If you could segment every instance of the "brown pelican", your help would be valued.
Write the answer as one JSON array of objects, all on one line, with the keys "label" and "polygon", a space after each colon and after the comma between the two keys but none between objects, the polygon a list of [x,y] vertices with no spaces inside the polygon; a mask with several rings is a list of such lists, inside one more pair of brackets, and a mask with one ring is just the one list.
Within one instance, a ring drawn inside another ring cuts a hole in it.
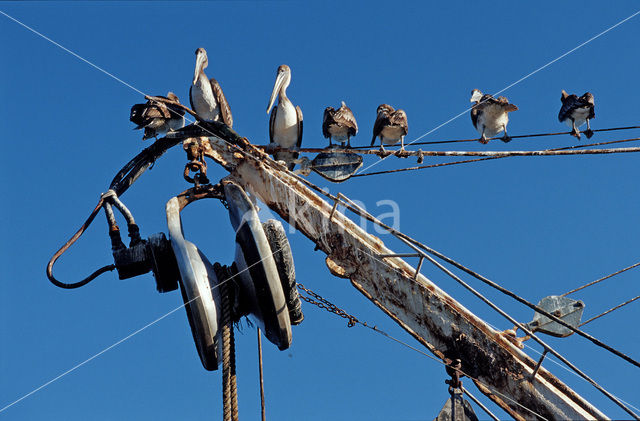
[{"label": "brown pelican", "polygon": [[281,151],[273,153],[276,160],[282,160],[286,162],[290,171],[296,166],[294,161],[298,156],[297,150],[301,146],[303,130],[303,116],[299,106],[295,107],[286,95],[286,90],[290,83],[291,79],[291,71],[288,65],[280,65],[277,71],[277,76],[266,112],[269,113],[277,97],[279,98],[278,104],[271,113],[269,124],[269,132],[271,144],[276,147],[292,149],[295,152],[285,152]]},{"label": "brown pelican", "polygon": [[348,108],[343,100],[341,106],[337,111],[332,107],[325,108],[323,119],[322,130],[324,137],[329,139],[330,143],[329,147],[332,147],[332,139],[340,142],[343,147],[346,140],[347,144],[347,147],[350,147],[350,137],[354,136],[358,133],[358,128],[356,120],[350,108]]},{"label": "brown pelican", "polygon": [[[172,130],[176,130],[184,126],[184,117],[185,111],[179,107],[157,102],[149,101],[145,104],[136,104],[131,108],[130,115],[130,121],[138,125],[134,130],[145,128],[143,140],[158,136]],[[174,93],[169,92],[166,97],[159,96],[179,103],[178,97]]]},{"label": "brown pelican", "polygon": [[571,134],[580,140],[580,131],[577,129],[586,122],[588,129],[584,132],[587,138],[592,138],[593,132],[590,128],[590,119],[596,118],[594,113],[595,104],[593,95],[588,91],[580,97],[574,94],[570,95],[562,89],[561,97],[562,106],[559,112],[558,118],[561,123],[565,123],[572,128]]},{"label": "brown pelican", "polygon": [[190,90],[190,100],[191,108],[200,116],[206,120],[211,121],[219,121],[224,123],[231,128],[233,124],[233,120],[229,105],[219,84],[214,78],[208,79],[204,71],[208,64],[207,54],[204,48],[198,48],[195,53],[196,55],[196,63],[193,81]]},{"label": "brown pelican", "polygon": [[471,110],[471,119],[474,126],[481,136],[479,141],[484,144],[488,143],[488,138],[494,137],[504,130],[504,135],[502,139],[505,143],[511,140],[507,133],[506,129],[508,122],[508,113],[514,111],[519,110],[517,106],[509,103],[505,97],[494,98],[489,94],[484,94],[480,91],[474,88],[470,102],[476,103]]},{"label": "brown pelican", "polygon": [[383,144],[392,145],[401,142],[401,150],[404,150],[404,138],[408,132],[408,123],[406,114],[402,109],[396,110],[391,106],[387,104],[380,104],[377,109],[377,116],[374,125],[371,146],[374,145],[376,137],[379,137],[381,142],[381,150],[384,150]]}]

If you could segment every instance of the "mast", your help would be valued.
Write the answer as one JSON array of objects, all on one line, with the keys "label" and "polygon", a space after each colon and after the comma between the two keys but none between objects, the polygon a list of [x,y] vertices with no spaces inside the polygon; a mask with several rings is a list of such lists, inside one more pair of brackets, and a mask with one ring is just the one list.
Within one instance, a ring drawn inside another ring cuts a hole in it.
[{"label": "mast", "polygon": [[476,316],[401,258],[396,256],[380,239],[361,229],[358,225],[336,209],[336,204],[325,201],[279,164],[273,162],[259,149],[248,143],[243,145],[244,152],[221,138],[210,136],[184,140],[185,149],[191,143],[197,143],[204,148],[204,153],[229,171],[232,179],[254,194],[265,204],[316,244],[316,248],[326,254],[326,264],[332,274],[349,280],[353,286],[436,356],[443,359],[454,354],[462,360],[462,371],[470,376],[481,391],[516,419],[533,419],[537,418],[530,410],[548,419],[607,419],[604,414],[529,357],[503,335]]}]

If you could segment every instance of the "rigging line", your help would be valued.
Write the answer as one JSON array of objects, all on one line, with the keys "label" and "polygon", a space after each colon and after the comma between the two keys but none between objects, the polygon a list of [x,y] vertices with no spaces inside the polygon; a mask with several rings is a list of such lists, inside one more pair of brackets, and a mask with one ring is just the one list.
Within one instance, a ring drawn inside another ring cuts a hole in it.
[{"label": "rigging line", "polygon": [[595,316],[580,324],[579,327],[581,327],[599,318],[620,308],[635,301],[640,298],[640,296],[637,296],[608,310],[596,316]]},{"label": "rigging line", "polygon": [[577,145],[562,147],[551,149],[549,150],[564,150],[584,148],[587,147],[604,145],[622,143],[636,141],[640,140],[640,137],[636,138],[630,138],[618,140],[609,141],[587,144],[581,145]]},{"label": "rigging line", "polygon": [[[443,166],[477,162],[493,159],[507,158],[511,156],[496,156],[494,157],[490,157],[478,159],[464,160],[438,164],[423,165],[390,170],[379,171],[364,173],[358,173],[351,176],[352,177],[363,177],[373,175],[379,175],[392,173],[409,171],[432,168]],[[579,145],[543,150],[546,151],[559,151],[577,149],[595,146],[636,141],[640,140],[640,136],[639,138],[633,138],[618,140]]]},{"label": "rigging line", "polygon": [[[408,150],[395,150],[375,148],[367,146],[360,148],[300,148],[295,150],[302,153],[324,153],[333,151],[345,153],[350,153],[364,155],[377,155],[382,158],[393,156],[401,158],[406,158],[412,156],[454,156],[479,155],[498,152],[498,153],[505,154],[512,152],[518,153],[523,152],[538,152],[536,151],[440,151]],[[545,152],[554,151],[561,151],[588,147],[602,145],[635,141],[640,140],[640,137],[634,137],[625,139],[578,145],[540,150]],[[264,150],[269,149],[269,153],[283,151],[290,151],[290,148],[280,147],[272,147],[268,145],[252,145],[258,149]],[[601,151],[609,151],[614,149],[604,149]],[[162,102],[170,102],[163,100]]]},{"label": "rigging line", "polygon": [[[640,419],[637,415],[623,404],[619,399],[603,388],[597,383],[573,364],[518,322],[462,280],[440,264],[424,253],[422,255],[487,304],[512,323],[517,326],[559,359],[613,402],[636,419]],[[378,220],[354,204],[354,207],[343,201],[341,202],[349,209],[370,221],[376,223],[391,232],[404,242],[415,250],[420,251],[417,245],[410,243],[414,242],[426,248],[426,246],[397,231]],[[527,302],[531,306],[542,314],[559,322],[575,331],[580,331],[570,325],[566,324],[562,320],[532,304]],[[319,192],[325,196],[333,198],[334,196],[301,178],[306,184],[311,185]],[[378,259],[382,263],[394,269],[388,262]],[[375,259],[377,258],[366,251],[363,252]],[[335,197],[336,203],[341,198]],[[446,256],[442,256],[447,260]]]},{"label": "rigging line", "polygon": [[[185,303],[184,303],[130,334],[104,349],[66,371],[12,402],[1,408],[0,409],[0,413],[1,413],[23,400],[58,380],[96,358],[119,345],[127,340],[157,323],[200,297],[198,294],[197,296]],[[211,291],[232,280],[239,274],[249,270],[254,266],[259,264],[274,254],[279,252],[283,249],[281,248],[260,260],[250,265],[246,268],[240,271],[234,275],[220,282],[209,290]]]},{"label": "rigging line", "polygon": [[461,391],[465,394],[475,403],[488,415],[495,421],[500,421],[500,419],[495,415],[483,404],[473,395],[465,388],[461,386]]},{"label": "rigging line", "polygon": [[[347,319],[354,323],[367,328],[397,343],[447,367],[454,368],[441,359],[429,354],[422,350],[404,341],[397,338],[378,328],[377,325],[371,325],[356,318],[347,313],[342,310],[344,314],[348,315]],[[542,419],[546,419],[546,418],[532,410],[506,395],[505,395],[494,389],[489,385],[482,381],[466,373],[460,369],[456,368],[460,373],[485,387],[493,393],[509,401]],[[334,311],[330,313],[337,314]],[[371,256],[375,259],[377,257]]]},{"label": "rigging line", "polygon": [[[471,138],[467,139],[463,139],[445,140],[425,142],[418,142],[411,144],[415,146],[438,144],[445,144],[465,142],[477,142],[479,138]],[[565,135],[573,133],[571,132],[554,132],[550,133],[542,133],[510,136],[511,139],[524,138],[533,138],[546,136]],[[593,132],[603,132],[625,130],[636,129],[640,129],[640,126],[626,126],[622,127],[618,127],[598,129],[592,129]],[[371,146],[364,145],[366,146],[353,146],[345,148],[338,148],[347,152],[358,153],[359,150],[371,150]],[[298,148],[298,152],[326,152],[328,148]],[[253,145],[258,148],[265,149],[269,148],[275,151],[285,151],[290,149],[288,148],[275,148],[269,145]],[[492,138],[487,138],[487,140],[502,140],[501,136]]]},{"label": "rigging line", "polygon": [[637,367],[640,367],[640,363],[618,350],[606,344],[594,337],[579,329],[572,326],[561,319],[496,283],[466,267],[458,262],[419,242],[401,233],[402,236],[400,238],[415,245],[417,247],[441,259],[497,290],[534,310],[543,315],[568,328],[579,335],[589,340],[596,345],[610,352]]},{"label": "rigging line", "polygon": [[[425,352],[401,340],[396,338],[374,326],[366,325],[362,325],[380,334],[397,343],[415,351],[429,358],[442,364],[442,365],[452,367],[450,365],[440,359],[428,354]],[[462,374],[485,387],[493,393],[509,401],[542,419],[546,419],[546,418],[508,396],[501,393],[485,383],[474,377],[469,375],[460,369],[456,369]]]},{"label": "rigging line", "polygon": [[505,158],[507,157],[486,157],[480,158],[467,160],[455,161],[451,162],[410,167],[391,170],[377,171],[370,172],[366,173],[358,173],[351,176],[350,178],[371,176],[374,175],[390,174],[390,173],[410,171],[415,170],[433,168],[459,164],[472,163],[481,161],[497,159]]},{"label": "rigging line", "polygon": [[[550,361],[559,367],[577,377],[584,381],[579,375],[563,364],[557,361],[551,356],[547,356],[545,361]],[[640,408],[638,408],[627,401],[624,400],[617,396],[615,397],[628,406],[635,410],[640,412]],[[525,342],[522,342],[523,345],[540,356],[544,353],[539,351]],[[499,329],[487,322],[487,323],[493,330],[499,331]]]},{"label": "rigging line", "polygon": [[[40,36],[78,58],[87,63],[111,77],[138,92],[144,95],[144,93],[104,70],[69,50],[19,21],[0,10],[0,13],[4,15],[17,23]],[[627,18],[575,48],[549,63],[517,81],[501,91],[499,93],[511,87],[549,65],[591,41],[597,38],[612,29],[640,13],[640,10],[633,15]],[[224,139],[221,139],[232,146],[238,146],[232,144]],[[245,155],[250,155],[243,151]],[[442,125],[434,129],[435,130],[442,126]],[[1,413],[4,409],[0,409]],[[457,115],[454,119],[458,117]],[[211,134],[215,136],[212,132]],[[426,134],[422,136],[423,138]]]},{"label": "rigging line", "polygon": [[[554,63],[570,54],[612,30],[636,16],[640,13],[640,9],[638,11],[613,25],[582,43],[577,46],[526,75],[499,91],[493,94],[495,96],[507,90],[523,81]],[[472,106],[441,124],[430,130],[408,143],[407,145],[410,145],[416,142],[446,125],[462,116],[471,110]],[[383,159],[372,164],[361,170],[365,171],[387,158],[383,158]]]},{"label": "rigging line", "polygon": [[[85,364],[142,331],[163,319],[185,305],[184,304],[175,309],[119,341],[97,354],[84,361],[61,375],[48,382],[14,402],[0,409],[0,412],[2,412],[25,398],[38,391]],[[60,48],[109,76],[128,87],[145,96],[143,92],[96,65],[87,60],[37,31],[0,10],[0,13],[22,26]],[[232,278],[230,278],[216,285],[217,287]],[[227,141],[222,139],[231,146],[236,146]],[[528,410],[538,416],[534,411]],[[249,155],[244,151],[244,155]],[[185,120],[190,121],[186,117]],[[516,404],[520,405],[519,403],[515,402]],[[195,300],[198,296],[191,301]]]},{"label": "rigging line", "polygon": [[[352,202],[351,205],[342,201],[349,210],[357,209],[360,213],[356,212],[370,221],[379,225],[393,234],[402,241],[416,249],[421,249],[437,257],[454,266],[495,289],[525,305],[573,331],[579,335],[589,340],[596,345],[605,349],[635,366],[640,368],[640,363],[618,350],[604,343],[596,338],[577,328],[567,323],[563,320],[496,283],[466,267],[465,266],[408,236],[386,225],[368,213]],[[445,268],[441,268],[446,273],[451,273]],[[435,262],[436,266],[440,267],[439,263]],[[432,259],[426,256],[430,261]]]},{"label": "rigging line", "polygon": [[[506,294],[544,315],[570,329],[593,342],[637,366],[639,363],[622,353],[580,330],[568,324],[554,315],[549,313],[490,280],[474,272],[457,262],[383,223],[354,204],[353,206],[328,193],[301,177],[297,177],[304,183],[321,194],[332,199],[336,202],[341,201],[346,208],[372,222],[377,224],[393,234],[402,241],[417,251],[421,248],[466,272],[476,278]],[[424,255],[438,267],[470,291],[480,298],[497,311],[542,345],[558,358],[611,400],[635,418],[640,419],[636,414],[631,411],[614,396],[599,385],[569,361],[527,329],[509,316],[474,289],[430,257]]]},{"label": "rigging line", "polygon": [[[388,151],[381,152],[379,149],[365,150],[358,152],[364,154],[406,157],[411,156],[421,156],[425,157],[430,156],[459,157],[457,156],[497,156],[501,157],[520,156],[555,156],[578,155],[607,154],[640,152],[640,147],[624,147],[622,148],[586,149],[573,149],[575,150],[559,149],[531,150],[483,151],[462,151],[458,150],[454,151],[407,151],[409,150],[392,152]],[[640,138],[634,138],[628,140],[640,140]]]},{"label": "rigging line", "polygon": [[[458,139],[434,141],[416,142],[410,144],[414,146],[455,143],[468,142],[477,142],[479,138],[468,138],[466,139]],[[542,133],[508,136],[512,139],[545,137],[561,135],[569,135],[573,132],[567,131],[569,132],[558,132]],[[640,126],[627,126],[623,127],[619,127],[598,129],[592,129],[593,132],[603,132],[623,130],[638,129],[640,128]],[[349,148],[357,150],[370,148],[370,146],[358,146]],[[502,140],[501,136],[500,137],[487,138],[487,140]]]},{"label": "rigging line", "polygon": [[[555,356],[561,361],[573,370],[622,409],[637,420],[640,420],[639,416],[626,406],[614,395],[605,389],[592,379],[585,373],[555,350],[522,324],[517,321],[511,316],[472,287],[442,265],[429,255],[423,253],[423,256],[433,264],[490,307],[495,311],[504,317],[516,326],[541,345],[550,353]],[[395,269],[387,262],[377,259],[389,267]],[[365,251],[365,253],[374,258],[374,256]],[[405,244],[409,245],[408,240]]]},{"label": "rigging line", "polygon": [[637,263],[625,268],[605,276],[594,281],[588,283],[572,290],[561,295],[559,295],[563,297],[569,295],[598,283],[613,277],[624,272],[634,268],[640,266],[640,262]]}]

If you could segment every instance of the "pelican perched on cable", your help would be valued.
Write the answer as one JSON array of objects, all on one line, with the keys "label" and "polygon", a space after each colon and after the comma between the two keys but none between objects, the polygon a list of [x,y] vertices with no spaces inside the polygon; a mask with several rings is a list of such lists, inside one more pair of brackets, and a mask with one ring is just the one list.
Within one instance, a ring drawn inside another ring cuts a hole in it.
[{"label": "pelican perched on cable", "polygon": [[380,104],[377,109],[377,116],[374,125],[371,146],[374,145],[376,137],[379,137],[381,142],[381,150],[384,150],[384,144],[391,145],[401,142],[401,150],[404,151],[404,138],[408,132],[408,122],[406,113],[402,109],[396,110],[391,106],[387,104]]},{"label": "pelican perched on cable", "polygon": [[343,147],[346,140],[347,144],[347,147],[351,147],[350,142],[350,138],[358,133],[358,128],[356,120],[350,108],[349,109],[343,100],[341,107],[337,110],[332,107],[325,108],[323,118],[322,130],[324,137],[329,139],[330,141],[329,147],[332,147],[332,140],[340,142]]},{"label": "pelican perched on cable", "polygon": [[[185,121],[184,117],[185,111],[181,108],[172,105],[149,100],[146,104],[136,104],[131,108],[130,115],[130,121],[138,125],[133,130],[145,128],[143,140],[162,135],[169,131],[178,129],[183,127]],[[160,98],[168,99],[179,103],[178,97],[174,93],[169,92],[166,97],[160,96]]]},{"label": "pelican perched on cable", "polygon": [[214,78],[208,79],[204,71],[208,64],[208,58],[205,48],[198,48],[195,53],[196,55],[196,63],[194,75],[189,95],[191,107],[199,116],[209,121],[220,121],[230,127],[233,127],[233,120],[230,108],[219,84]]},{"label": "pelican perched on cable", "polygon": [[477,89],[473,89],[470,102],[475,103],[471,110],[471,119],[474,126],[481,136],[479,141],[484,144],[488,143],[488,138],[494,137],[504,130],[504,135],[502,139],[505,143],[511,140],[507,133],[506,129],[509,119],[507,113],[518,110],[517,106],[508,102],[507,98],[503,97],[494,98],[489,94],[484,94]]},{"label": "pelican perched on cable", "polygon": [[580,97],[574,94],[570,95],[562,89],[561,97],[562,105],[557,119],[562,123],[566,123],[572,130],[571,134],[580,140],[580,131],[577,129],[586,122],[588,128],[584,133],[588,138],[592,138],[593,132],[590,128],[590,119],[595,118],[595,104],[593,95],[588,91]]},{"label": "pelican perched on cable", "polygon": [[278,97],[278,103],[271,113],[269,124],[269,131],[271,146],[290,149],[293,152],[283,151],[278,151],[274,153],[275,160],[282,160],[286,162],[290,171],[296,166],[294,161],[298,156],[297,150],[301,146],[303,130],[303,116],[299,106],[295,107],[286,95],[286,90],[290,83],[291,79],[291,71],[288,65],[282,65],[278,67],[276,80],[273,89],[266,112],[269,113],[274,104],[276,97]]}]

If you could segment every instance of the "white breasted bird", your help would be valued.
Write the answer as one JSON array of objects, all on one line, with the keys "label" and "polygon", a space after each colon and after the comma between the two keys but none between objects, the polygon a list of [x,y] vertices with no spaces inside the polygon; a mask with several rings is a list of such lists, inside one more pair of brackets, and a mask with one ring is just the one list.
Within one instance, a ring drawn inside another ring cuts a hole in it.
[{"label": "white breasted bird", "polygon": [[589,120],[595,118],[595,104],[593,95],[589,92],[584,93],[580,98],[574,94],[570,95],[562,89],[561,97],[562,105],[558,115],[558,120],[572,128],[571,134],[580,140],[580,131],[577,129],[586,122],[588,128],[584,133],[588,139],[592,137],[594,131],[591,130]]},{"label": "white breasted bird", "polygon": [[332,107],[326,107],[324,111],[322,129],[324,137],[329,139],[330,141],[329,147],[332,147],[332,141],[334,140],[341,143],[341,146],[344,147],[344,143],[347,142],[347,147],[351,147],[350,142],[350,138],[358,133],[358,125],[351,109],[342,101],[341,107],[336,110]]},{"label": "white breasted bird", "polygon": [[[289,149],[292,151],[278,151],[274,152],[274,160],[281,160],[286,162],[289,170],[293,170],[295,166],[295,161],[299,154],[297,151],[301,146],[303,130],[303,116],[299,106],[294,106],[286,94],[286,90],[290,83],[291,79],[291,71],[288,65],[282,65],[278,67],[276,79],[266,112],[269,114],[271,110],[269,124],[270,146]],[[278,105],[271,111],[276,99],[278,97]]]},{"label": "white breasted bird", "polygon": [[401,141],[401,150],[404,151],[404,138],[408,132],[408,122],[406,113],[402,109],[396,110],[391,106],[387,104],[380,104],[377,109],[377,116],[374,125],[371,146],[375,145],[375,138],[379,136],[381,144],[380,147],[384,152],[384,145],[394,145]]},{"label": "white breasted bird", "polygon": [[[165,134],[169,131],[176,130],[183,127],[185,122],[184,116],[185,112],[182,108],[176,107],[168,104],[150,101],[144,104],[137,104],[133,105],[130,111],[130,121],[136,124],[135,130],[144,128],[143,140]],[[174,93],[169,92],[166,97],[160,96],[162,98],[168,99],[179,103],[178,97]]]},{"label": "white breasted bird", "polygon": [[233,125],[233,120],[230,108],[222,90],[219,84],[214,78],[208,79],[204,71],[208,64],[208,58],[205,48],[198,48],[195,53],[196,55],[196,64],[194,74],[189,94],[191,107],[198,115],[208,121],[218,121],[222,122],[231,128]]},{"label": "white breasted bird", "polygon": [[504,131],[504,135],[502,139],[505,143],[511,140],[507,133],[508,113],[514,111],[519,110],[517,106],[511,103],[504,97],[493,98],[491,94],[484,94],[477,89],[473,89],[470,102],[475,103],[472,108],[470,114],[473,125],[481,136],[479,140],[482,144],[488,143],[488,138],[492,138]]}]

